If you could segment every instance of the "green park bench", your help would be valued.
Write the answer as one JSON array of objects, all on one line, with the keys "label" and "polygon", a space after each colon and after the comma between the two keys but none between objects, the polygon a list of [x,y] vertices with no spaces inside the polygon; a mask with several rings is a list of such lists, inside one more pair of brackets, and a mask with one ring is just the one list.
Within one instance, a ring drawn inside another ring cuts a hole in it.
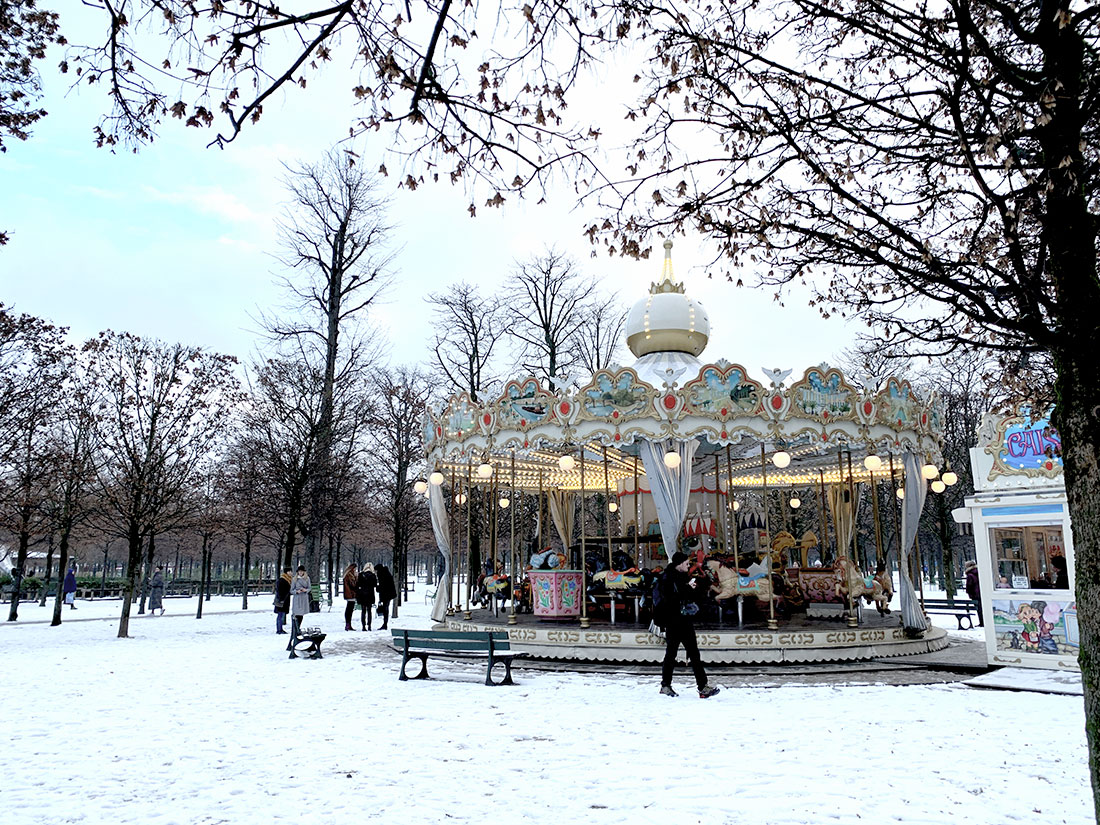
[{"label": "green park bench", "polygon": [[[450,658],[488,658],[485,685],[514,685],[511,675],[512,660],[527,654],[511,651],[507,631],[398,630],[394,628],[392,635],[394,648],[403,654],[399,679],[403,681],[410,679],[428,679],[427,660],[429,656],[442,656]],[[421,669],[417,675],[410,677],[405,670],[411,658],[420,659]],[[493,667],[500,662],[505,668],[504,677],[499,681],[493,681]]]}]

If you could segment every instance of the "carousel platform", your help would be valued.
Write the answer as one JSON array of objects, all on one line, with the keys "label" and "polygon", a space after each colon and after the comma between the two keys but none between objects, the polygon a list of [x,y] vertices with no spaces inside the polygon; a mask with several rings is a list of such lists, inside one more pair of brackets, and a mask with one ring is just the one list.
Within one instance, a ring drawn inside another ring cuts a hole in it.
[{"label": "carousel platform", "polygon": [[[898,613],[882,616],[873,610],[864,610],[857,628],[838,618],[814,618],[799,614],[778,621],[778,630],[768,630],[766,621],[696,622],[696,632],[703,662],[715,664],[773,664],[864,661],[925,654],[943,650],[949,643],[947,631],[932,625],[919,640],[905,636]],[[616,623],[603,613],[589,617],[589,627],[583,629],[577,620],[544,620],[529,614],[516,614],[516,624],[509,624],[509,613],[502,608],[497,616],[490,609],[474,609],[469,621],[458,611],[436,627],[457,630],[508,631],[512,648],[539,660],[651,664],[662,661],[665,641],[649,633],[647,627],[620,612]]]}]

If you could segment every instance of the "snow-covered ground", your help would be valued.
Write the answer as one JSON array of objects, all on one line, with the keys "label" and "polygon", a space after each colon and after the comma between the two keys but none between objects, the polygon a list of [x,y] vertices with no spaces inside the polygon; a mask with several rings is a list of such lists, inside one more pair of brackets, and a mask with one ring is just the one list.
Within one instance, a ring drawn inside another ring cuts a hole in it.
[{"label": "snow-covered ground", "polygon": [[[397,657],[385,644],[388,633],[345,633],[339,607],[306,619],[329,633],[322,660],[287,660],[284,636],[275,636],[269,597],[258,597],[241,613],[239,597],[212,599],[196,622],[194,599],[169,599],[166,617],[134,617],[129,640],[116,639],[119,601],[79,602],[60,628],[47,625],[52,607],[21,606],[19,624],[0,624],[7,772],[0,788],[0,822],[10,825],[69,823],[213,824],[490,823],[796,824],[841,823],[1093,823],[1080,697],[969,688],[961,684],[906,686],[835,684],[729,688],[706,702],[696,698],[685,670],[677,672],[678,699],[659,696],[657,676],[518,670],[516,688],[483,686],[483,665],[431,661],[432,680],[399,682]],[[427,610],[417,592],[394,625],[428,626]]]}]

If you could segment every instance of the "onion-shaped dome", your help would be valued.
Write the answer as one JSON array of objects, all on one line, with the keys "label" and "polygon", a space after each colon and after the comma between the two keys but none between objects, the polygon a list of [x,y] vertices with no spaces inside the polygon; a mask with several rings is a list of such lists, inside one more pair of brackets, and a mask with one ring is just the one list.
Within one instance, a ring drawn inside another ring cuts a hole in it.
[{"label": "onion-shaped dome", "polygon": [[652,284],[648,295],[633,306],[628,315],[626,325],[627,345],[636,358],[657,352],[683,352],[697,357],[706,346],[710,332],[708,315],[702,305],[684,294],[684,285],[673,280],[671,257],[672,240],[665,240],[665,256],[661,279]]}]

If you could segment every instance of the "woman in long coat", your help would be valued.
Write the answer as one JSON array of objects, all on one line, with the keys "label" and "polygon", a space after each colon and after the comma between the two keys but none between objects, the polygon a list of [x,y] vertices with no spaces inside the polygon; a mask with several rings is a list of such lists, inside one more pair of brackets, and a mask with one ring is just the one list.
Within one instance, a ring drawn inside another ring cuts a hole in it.
[{"label": "woman in long coat", "polygon": [[379,613],[383,619],[382,631],[388,628],[389,610],[390,602],[397,596],[394,580],[392,574],[384,564],[380,564],[376,569],[378,584]]},{"label": "woman in long coat", "polygon": [[281,575],[276,583],[275,596],[273,601],[274,611],[276,615],[276,634],[285,635],[285,618],[290,609],[292,580],[292,570],[288,567]]},{"label": "woman in long coat", "polygon": [[164,614],[163,600],[165,589],[165,585],[162,573],[162,567],[158,566],[155,571],[150,581],[149,609],[151,614],[158,609]]},{"label": "woman in long coat", "polygon": [[299,565],[296,576],[292,582],[291,591],[291,613],[293,617],[295,631],[300,631],[302,618],[309,613],[310,601],[311,580],[307,574],[304,565]]},{"label": "woman in long coat", "polygon": [[357,564],[353,562],[347,566],[343,577],[344,597],[346,601],[345,614],[345,630],[349,631],[353,630],[351,622],[356,604],[357,581],[358,577]]},{"label": "woman in long coat", "polygon": [[373,565],[368,561],[359,574],[356,586],[356,598],[361,610],[361,617],[362,631],[372,630],[372,609],[375,603],[375,597],[377,581]]}]

